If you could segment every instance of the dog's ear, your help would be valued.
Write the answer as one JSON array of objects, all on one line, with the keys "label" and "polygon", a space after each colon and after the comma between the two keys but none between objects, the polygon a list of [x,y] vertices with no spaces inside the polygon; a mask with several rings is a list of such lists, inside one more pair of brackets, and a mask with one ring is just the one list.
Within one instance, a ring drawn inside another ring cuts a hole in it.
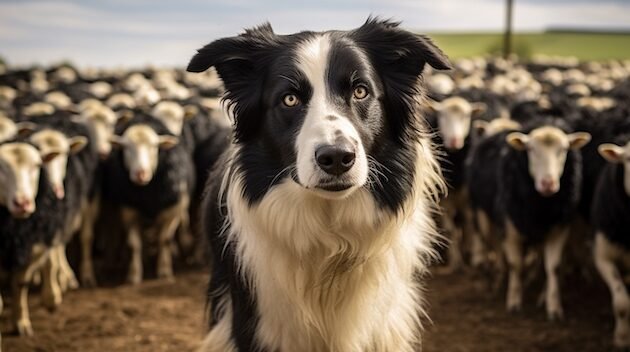
[{"label": "dog's ear", "polygon": [[252,116],[260,102],[262,91],[262,84],[267,66],[266,60],[273,49],[277,47],[278,37],[268,22],[260,26],[249,30],[239,36],[220,39],[213,42],[198,50],[197,54],[192,58],[187,68],[188,72],[203,72],[211,67],[215,67],[224,84],[226,91],[224,98],[229,101],[236,114],[236,139],[245,139],[256,130],[260,119]]},{"label": "dog's ear", "polygon": [[431,39],[426,36],[410,32],[399,27],[400,23],[382,19],[369,17],[365,24],[353,31],[352,35],[357,43],[367,51],[371,58],[379,63],[388,66],[396,65],[401,70],[409,70],[409,73],[420,75],[426,63],[434,68],[440,70],[447,70],[452,68],[447,56],[435,45]]},{"label": "dog's ear", "polygon": [[451,69],[451,65],[447,57],[428,37],[410,32],[399,27],[399,23],[371,17],[359,28],[351,32],[351,36],[366,53],[381,77],[384,85],[386,101],[385,106],[394,134],[400,138],[404,138],[407,130],[407,126],[413,125],[415,117],[414,106],[417,96],[420,92],[419,80],[426,64],[440,70]]}]

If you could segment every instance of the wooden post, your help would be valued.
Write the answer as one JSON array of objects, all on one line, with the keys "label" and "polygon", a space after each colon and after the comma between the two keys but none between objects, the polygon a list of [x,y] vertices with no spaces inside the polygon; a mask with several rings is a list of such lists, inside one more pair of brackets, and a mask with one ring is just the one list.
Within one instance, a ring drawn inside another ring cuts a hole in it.
[{"label": "wooden post", "polygon": [[512,50],[512,16],[513,0],[506,0],[506,23],[504,36],[503,55],[506,60],[510,54]]}]

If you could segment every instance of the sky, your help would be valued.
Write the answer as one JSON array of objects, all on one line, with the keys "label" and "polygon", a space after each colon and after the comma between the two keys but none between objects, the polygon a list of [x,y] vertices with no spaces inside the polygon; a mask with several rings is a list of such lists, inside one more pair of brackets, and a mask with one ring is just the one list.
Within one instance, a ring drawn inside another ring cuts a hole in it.
[{"label": "sky", "polygon": [[[48,64],[67,59],[81,66],[113,67],[151,64],[163,66],[185,66],[195,50],[215,39],[238,34],[244,29],[269,20],[277,33],[288,33],[304,30],[349,29],[361,25],[370,14],[402,21],[404,27],[423,32],[466,31],[500,31],[504,24],[504,0],[330,0],[310,1],[266,0],[186,0],[170,1],[146,0],[0,0],[0,55],[13,65]],[[567,27],[621,29],[630,29],[630,0],[514,0],[514,26],[516,31],[540,31],[550,27]]]}]

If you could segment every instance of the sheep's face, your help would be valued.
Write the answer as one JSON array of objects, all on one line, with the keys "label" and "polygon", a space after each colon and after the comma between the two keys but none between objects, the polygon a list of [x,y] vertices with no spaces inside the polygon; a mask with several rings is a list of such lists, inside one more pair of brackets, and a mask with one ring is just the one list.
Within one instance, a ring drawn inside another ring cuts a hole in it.
[{"label": "sheep's face", "polygon": [[119,117],[112,111],[112,110],[105,106],[97,106],[99,107],[87,108],[81,115],[84,122],[85,122],[91,126],[94,132],[95,138],[95,142],[99,155],[102,159],[106,159],[109,155],[111,151],[110,137],[114,134],[114,129]]},{"label": "sheep's face", "polygon": [[485,104],[481,103],[470,103],[464,99],[459,97],[452,97],[440,102],[432,102],[429,107],[437,112],[438,129],[445,146],[448,150],[459,150],[463,148],[465,141],[469,134],[472,118],[484,112],[486,108]]},{"label": "sheep's face", "polygon": [[574,150],[578,150],[591,140],[590,134],[583,132],[579,132],[568,134],[555,127],[548,126],[544,126],[533,130],[528,134],[517,132],[510,133],[507,137],[507,141],[510,146],[518,150],[527,151],[529,172],[534,181],[536,190],[542,195],[547,197],[556,194],[560,189],[560,179],[564,172],[567,154],[570,149]]},{"label": "sheep's face", "polygon": [[10,119],[4,116],[0,115],[0,142],[2,142],[10,139],[14,137],[17,133],[17,127],[15,123]]},{"label": "sheep's face", "polygon": [[624,186],[626,194],[630,197],[630,141],[624,146],[620,146],[613,144],[605,143],[607,144],[601,144],[598,148],[599,153],[609,162],[614,163],[623,163],[624,167]]},{"label": "sheep's face", "polygon": [[497,118],[490,121],[481,120],[477,120],[473,122],[473,127],[479,135],[486,137],[492,136],[499,133],[504,131],[515,130],[521,130],[521,125],[516,121],[512,120],[508,118],[500,117],[502,118]]},{"label": "sheep's face", "polygon": [[32,117],[46,116],[51,115],[55,112],[55,108],[52,104],[44,102],[38,102],[31,104],[24,109],[23,113],[25,116]]},{"label": "sheep's face", "polygon": [[186,116],[184,108],[178,104],[174,102],[164,101],[159,103],[154,107],[152,111],[152,115],[163,123],[167,127],[170,132],[176,136],[180,136],[182,132],[184,121]]},{"label": "sheep's face", "polygon": [[178,142],[178,138],[170,135],[158,135],[150,126],[142,124],[138,124],[130,127],[126,130],[122,136],[112,136],[111,141],[113,145],[123,148],[123,153],[124,163],[129,173],[129,177],[132,182],[138,185],[146,185],[150,183],[157,168],[158,164],[159,149],[169,149],[175,146]]},{"label": "sheep's face", "polygon": [[18,218],[28,218],[36,209],[36,205],[35,201],[38,191],[40,173],[40,169],[43,163],[47,163],[55,159],[58,154],[54,153],[44,154],[40,154],[35,147],[25,143],[8,143],[0,146],[0,204],[5,205],[13,217]]},{"label": "sheep's face", "polygon": [[59,91],[52,91],[54,92],[47,93],[44,98],[44,101],[52,105],[58,109],[67,109],[71,108],[73,104],[71,99],[64,93]]},{"label": "sheep's face", "polygon": [[65,190],[64,183],[66,175],[69,155],[77,153],[87,145],[87,138],[81,136],[77,136],[68,138],[62,132],[46,129],[35,133],[30,137],[30,141],[39,149],[42,154],[58,153],[58,156],[44,165],[44,169],[48,177],[48,180],[57,198],[62,200],[65,196]]}]

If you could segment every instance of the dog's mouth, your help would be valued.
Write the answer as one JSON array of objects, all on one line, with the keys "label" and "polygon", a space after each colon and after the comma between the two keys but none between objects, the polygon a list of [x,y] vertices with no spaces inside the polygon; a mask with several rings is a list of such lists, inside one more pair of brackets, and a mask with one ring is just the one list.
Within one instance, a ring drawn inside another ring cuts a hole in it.
[{"label": "dog's mouth", "polygon": [[330,192],[339,192],[344,191],[350,189],[353,185],[354,184],[343,182],[329,182],[325,183],[321,183],[316,186],[316,188],[324,190]]}]

